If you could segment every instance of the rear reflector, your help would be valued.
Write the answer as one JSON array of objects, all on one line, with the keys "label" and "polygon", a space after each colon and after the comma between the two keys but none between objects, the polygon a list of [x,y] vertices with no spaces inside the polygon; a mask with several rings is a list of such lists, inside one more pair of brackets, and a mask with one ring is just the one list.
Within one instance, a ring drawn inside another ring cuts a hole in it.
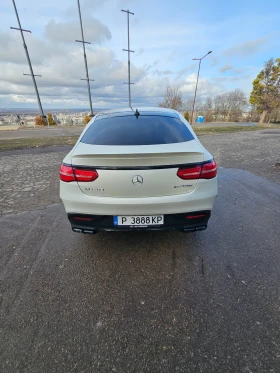
[{"label": "rear reflector", "polygon": [[98,177],[98,173],[96,170],[92,169],[81,169],[77,167],[73,167],[68,165],[61,164],[60,169],[60,180],[67,182],[77,181],[80,182],[91,182],[97,179]]},{"label": "rear reflector", "polygon": [[198,215],[191,215],[185,217],[188,219],[192,219],[201,218],[207,216],[205,214],[202,214]]},{"label": "rear reflector", "polygon": [[204,163],[201,165],[195,165],[188,167],[183,167],[178,169],[177,176],[182,179],[184,180],[199,179],[209,179],[214,178],[217,174],[217,168],[216,163],[213,159],[211,162]]}]

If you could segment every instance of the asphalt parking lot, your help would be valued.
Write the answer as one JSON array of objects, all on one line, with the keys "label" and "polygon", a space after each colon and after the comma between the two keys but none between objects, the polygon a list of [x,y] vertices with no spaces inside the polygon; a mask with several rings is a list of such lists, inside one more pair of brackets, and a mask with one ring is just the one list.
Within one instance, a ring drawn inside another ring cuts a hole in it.
[{"label": "asphalt parking lot", "polygon": [[279,131],[270,131],[264,134],[258,132],[204,136],[200,139],[215,156],[219,165],[219,194],[207,231],[186,234],[175,232],[105,232],[91,237],[72,233],[58,196],[58,166],[68,149],[60,148],[7,152],[0,154],[1,195],[0,244],[0,372],[87,372],[191,372],[278,373],[280,364],[280,210]]}]

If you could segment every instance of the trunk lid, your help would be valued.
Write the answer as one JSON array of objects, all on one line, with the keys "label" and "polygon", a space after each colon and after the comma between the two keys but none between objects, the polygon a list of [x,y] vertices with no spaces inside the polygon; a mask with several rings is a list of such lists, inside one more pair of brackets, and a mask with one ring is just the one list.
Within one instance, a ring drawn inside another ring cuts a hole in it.
[{"label": "trunk lid", "polygon": [[179,165],[203,162],[203,150],[196,140],[181,143],[156,145],[130,146],[104,146],[79,143],[72,153],[72,166],[78,166],[89,167],[97,169],[99,176],[94,182],[79,182],[79,186],[83,193],[96,196],[121,197],[146,197],[171,195],[188,193],[194,190],[197,184],[198,180],[182,180],[177,175]]}]

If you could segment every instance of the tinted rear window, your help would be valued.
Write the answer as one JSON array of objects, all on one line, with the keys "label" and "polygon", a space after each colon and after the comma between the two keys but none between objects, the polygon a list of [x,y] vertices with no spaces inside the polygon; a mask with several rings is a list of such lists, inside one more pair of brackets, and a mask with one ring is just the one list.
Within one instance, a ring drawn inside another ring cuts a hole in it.
[{"label": "tinted rear window", "polygon": [[167,144],[185,142],[195,139],[186,126],[180,119],[172,117],[162,116],[141,115],[137,117],[133,115],[128,116],[108,117],[94,121],[83,136],[81,140],[82,143],[97,145],[146,145]]}]

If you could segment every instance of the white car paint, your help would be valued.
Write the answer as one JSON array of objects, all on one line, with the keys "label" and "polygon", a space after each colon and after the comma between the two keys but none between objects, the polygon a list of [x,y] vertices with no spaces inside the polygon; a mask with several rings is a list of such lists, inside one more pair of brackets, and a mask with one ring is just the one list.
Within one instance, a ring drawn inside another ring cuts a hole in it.
[{"label": "white car paint", "polygon": [[[96,168],[99,176],[94,182],[79,182],[75,181],[69,182],[60,181],[60,195],[67,213],[103,215],[142,215],[173,214],[196,211],[211,210],[217,195],[217,177],[210,179],[181,180],[177,175],[178,165],[200,163],[212,160],[212,155],[202,146],[188,122],[179,113],[175,112],[194,136],[193,140],[186,142],[172,144],[131,146],[113,146],[91,145],[80,142],[84,134],[95,120],[96,116],[89,122],[74,147],[64,159],[62,163],[74,166],[88,166]],[[174,112],[170,109],[154,108],[138,108],[139,111],[153,111]],[[133,177],[138,175],[142,177],[143,183],[139,186],[132,184]],[[156,168],[164,165],[166,168]]]}]

